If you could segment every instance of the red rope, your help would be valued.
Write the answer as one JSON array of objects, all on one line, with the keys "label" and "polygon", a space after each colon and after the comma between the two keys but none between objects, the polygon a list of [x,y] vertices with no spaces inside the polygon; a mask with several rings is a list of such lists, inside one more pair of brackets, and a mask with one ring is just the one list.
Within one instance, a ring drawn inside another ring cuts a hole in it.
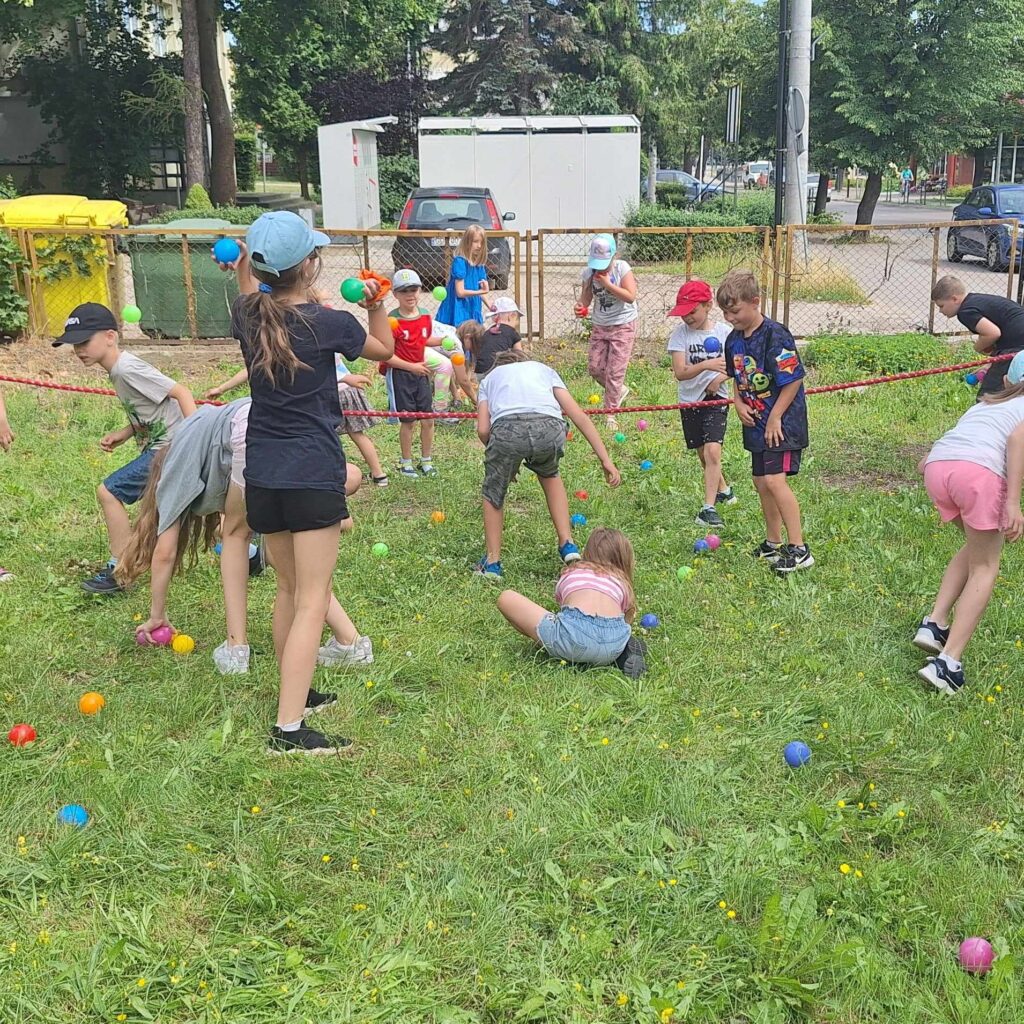
[{"label": "red rope", "polygon": [[[1015,352],[981,360],[860,380],[807,388],[806,394],[822,394],[960,371],[1012,360]],[[706,408],[731,405],[731,399],[716,399],[711,401],[607,408],[584,408],[584,412],[591,416],[676,410],[694,408]],[[361,410],[351,415],[365,417],[409,419],[476,419],[476,412],[393,412],[385,410]],[[116,394],[113,390],[72,385],[0,375],[0,381],[51,390],[111,396]],[[196,403],[218,406],[228,404],[221,401],[199,399]]]}]

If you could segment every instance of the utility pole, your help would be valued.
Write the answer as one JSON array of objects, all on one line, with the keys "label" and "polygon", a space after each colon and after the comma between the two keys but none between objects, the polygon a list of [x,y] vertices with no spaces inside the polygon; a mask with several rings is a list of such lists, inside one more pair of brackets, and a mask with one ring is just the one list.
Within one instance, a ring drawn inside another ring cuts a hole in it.
[{"label": "utility pole", "polygon": [[778,52],[777,65],[777,112],[774,169],[775,179],[775,199],[774,222],[776,226],[783,223],[783,188],[783,169],[785,165],[787,145],[786,120],[788,37],[789,27],[788,0],[779,0]]},{"label": "utility pole", "polygon": [[812,0],[791,0],[791,15],[789,41],[789,73],[787,113],[788,136],[787,141],[785,189],[785,222],[791,224],[806,223],[809,130]]}]

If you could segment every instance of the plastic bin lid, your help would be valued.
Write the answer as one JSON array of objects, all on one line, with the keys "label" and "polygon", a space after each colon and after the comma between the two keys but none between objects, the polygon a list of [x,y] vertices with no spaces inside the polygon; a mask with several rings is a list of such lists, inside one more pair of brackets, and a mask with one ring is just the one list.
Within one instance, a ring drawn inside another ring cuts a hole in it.
[{"label": "plastic bin lid", "polygon": [[146,232],[180,239],[183,233],[196,230],[215,231],[226,234],[231,233],[243,238],[247,229],[243,226],[233,225],[227,220],[215,218],[186,218],[165,224],[148,224],[139,226],[132,231],[140,233]]},{"label": "plastic bin lid", "polygon": [[25,196],[3,203],[0,207],[0,225],[12,228],[87,227],[111,227],[122,226],[127,223],[127,206],[117,200],[91,200],[83,196],[58,194]]}]

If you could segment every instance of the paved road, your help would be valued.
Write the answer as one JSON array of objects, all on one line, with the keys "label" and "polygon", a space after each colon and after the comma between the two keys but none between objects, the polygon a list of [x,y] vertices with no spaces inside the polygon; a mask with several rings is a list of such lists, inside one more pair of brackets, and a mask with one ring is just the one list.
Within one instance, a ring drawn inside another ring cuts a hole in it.
[{"label": "paved road", "polygon": [[[898,202],[887,202],[883,200],[876,205],[873,223],[877,225],[917,223],[946,223],[951,219],[953,204],[942,206],[931,204],[923,205],[915,201],[905,204]],[[841,215],[843,223],[855,223],[858,202],[854,200],[847,200],[839,194],[834,194],[827,208],[829,212]]]}]

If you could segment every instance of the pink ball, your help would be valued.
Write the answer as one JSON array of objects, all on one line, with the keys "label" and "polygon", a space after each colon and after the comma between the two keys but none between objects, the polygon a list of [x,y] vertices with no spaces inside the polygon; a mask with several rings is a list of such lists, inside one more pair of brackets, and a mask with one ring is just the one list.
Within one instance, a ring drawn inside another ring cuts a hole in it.
[{"label": "pink ball", "polygon": [[708,534],[705,539],[710,549],[714,550],[720,547],[721,543],[721,540],[719,536],[714,534]]},{"label": "pink ball", "polygon": [[135,635],[136,642],[140,646],[148,646],[149,642],[146,637],[144,632],[138,631]]},{"label": "pink ball", "polygon": [[166,646],[170,644],[173,638],[173,632],[168,626],[161,626],[152,631],[150,634],[154,643],[161,646]]},{"label": "pink ball", "polygon": [[962,968],[969,973],[984,974],[991,969],[994,959],[994,952],[992,946],[986,939],[979,937],[969,937],[960,944],[959,951],[959,961]]},{"label": "pink ball", "polygon": [[644,431],[648,429],[648,421],[642,419],[637,422],[637,429],[640,431]]}]

